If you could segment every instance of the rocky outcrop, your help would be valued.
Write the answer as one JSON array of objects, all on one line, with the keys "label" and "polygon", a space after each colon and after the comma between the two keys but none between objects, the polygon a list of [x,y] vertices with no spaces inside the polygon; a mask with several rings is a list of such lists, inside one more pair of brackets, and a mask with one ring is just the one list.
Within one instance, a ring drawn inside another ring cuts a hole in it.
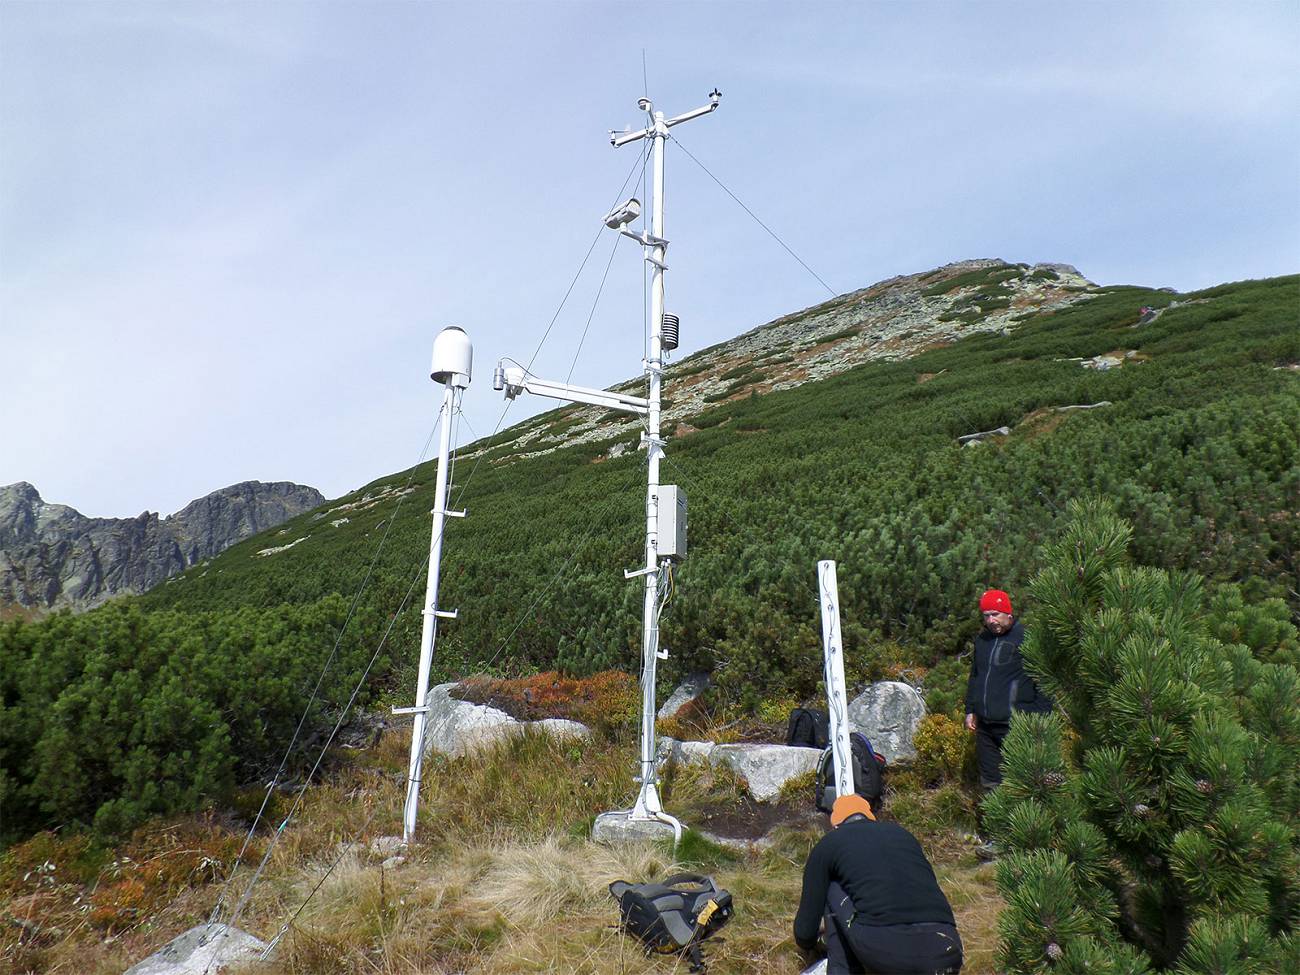
[{"label": "rocky outcrop", "polygon": [[[1097,287],[1068,263],[1013,264],[997,259],[977,259],[953,263],[924,273],[895,277],[775,320],[667,367],[666,378],[673,392],[663,411],[664,428],[681,437],[695,429],[690,421],[728,399],[792,388],[836,375],[867,362],[904,360],[925,350],[981,333],[1009,334],[1025,319],[1094,298]],[[603,457],[614,457],[636,446],[639,423],[597,407],[575,407],[553,412],[515,427],[508,463],[545,454],[562,447],[628,436],[609,447]],[[459,455],[468,460],[501,444],[492,438]],[[644,379],[635,379],[612,388],[644,395]]]},{"label": "rocky outcrop", "polygon": [[815,771],[821,755],[820,749],[771,744],[719,744],[707,741],[682,741],[664,737],[659,739],[657,756],[660,763],[675,762],[684,764],[705,763],[718,767],[727,767],[745,780],[750,794],[756,801],[769,802],[778,798],[782,788],[791,780]]},{"label": "rocky outcrop", "polygon": [[[664,736],[658,740],[657,757],[658,763],[703,764],[728,768],[744,779],[753,798],[761,803],[776,800],[787,783],[815,771],[821,755],[821,749],[770,744],[720,744],[709,741],[683,741]],[[865,733],[875,750],[891,763],[906,763],[915,759],[914,735],[927,710],[920,694],[911,686],[901,682],[885,681],[870,685],[847,706],[850,730]]]},{"label": "rocky outcrop", "polygon": [[459,757],[509,736],[533,729],[560,737],[587,738],[591,732],[581,723],[564,719],[547,719],[536,721],[520,721],[505,712],[493,707],[460,700],[451,695],[456,683],[446,683],[430,688],[426,701],[429,710],[425,736],[425,754],[437,753],[452,757]]},{"label": "rocky outcrop", "polygon": [[871,685],[848,705],[848,717],[852,728],[865,734],[875,750],[891,763],[912,761],[917,757],[913,740],[917,729],[926,712],[924,700],[916,689],[905,683],[893,681],[883,681]]},{"label": "rocky outcrop", "polygon": [[266,944],[245,931],[220,923],[198,925],[175,938],[156,953],[127,969],[124,975],[205,975],[222,971],[228,966],[238,966],[255,961],[266,949]]},{"label": "rocky outcrop", "polygon": [[188,567],[217,554],[233,544],[321,504],[325,498],[313,488],[287,482],[244,482],[221,489],[193,502],[166,519],[150,511],[129,519],[89,518],[69,506],[46,503],[32,484],[20,482],[0,488],[0,604],[39,609],[88,609],[118,594],[143,592]]},{"label": "rocky outcrop", "polygon": [[698,700],[709,687],[711,682],[710,677],[707,673],[696,673],[688,676],[674,691],[663,705],[658,710],[657,717],[662,719],[676,716],[684,708]]}]

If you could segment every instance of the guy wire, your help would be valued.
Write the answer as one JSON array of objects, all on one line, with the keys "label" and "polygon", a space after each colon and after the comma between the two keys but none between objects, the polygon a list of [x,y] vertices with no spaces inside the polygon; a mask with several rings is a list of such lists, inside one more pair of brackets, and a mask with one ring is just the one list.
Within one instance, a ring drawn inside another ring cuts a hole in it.
[{"label": "guy wire", "polygon": [[[325,676],[336,654],[344,632],[370,579],[383,547],[395,522],[397,513],[408,492],[403,491],[396,506],[360,586],[356,592],[327,662],[318,679],[311,698],[302,716],[280,768],[269,785],[261,806],[249,831],[246,835],[238,857],[232,867],[208,922],[210,927],[215,924],[228,891],[253,835],[264,813],[270,797],[282,773],[303,726]],[[333,740],[365,681],[405,605],[416,582],[428,563],[427,555],[413,579],[412,585],[397,612],[392,619],[361,678],[352,693],[324,747],[307,777],[289,813],[273,835],[265,854],[232,914],[229,924],[233,927],[249,897],[267,862],[271,853],[299,805],[302,798],[326,751]],[[545,330],[529,364],[539,355],[546,340],[599,238],[597,234],[550,322]],[[479,466],[488,451],[480,450],[468,477],[457,493],[457,504],[462,499]],[[409,487],[415,477],[417,469],[424,460],[437,427],[436,422],[428,437],[418,460],[405,486]],[[644,173],[645,164],[643,158],[634,163],[615,197],[616,203],[635,173],[639,162]],[[512,405],[512,401],[507,401],[489,438],[496,435]],[[455,450],[449,461],[449,475],[453,470],[459,450]],[[205,975],[216,957],[215,953],[205,971]],[[454,409],[455,413],[463,415],[461,409]],[[443,418],[440,414],[440,419],[450,421],[451,417]]]},{"label": "guy wire", "polygon": [[765,223],[716,176],[683,145],[678,137],[674,136],[673,140],[692,161],[698,166],[780,245],[789,254],[825,288],[832,297],[837,297],[839,293],[834,290]]}]

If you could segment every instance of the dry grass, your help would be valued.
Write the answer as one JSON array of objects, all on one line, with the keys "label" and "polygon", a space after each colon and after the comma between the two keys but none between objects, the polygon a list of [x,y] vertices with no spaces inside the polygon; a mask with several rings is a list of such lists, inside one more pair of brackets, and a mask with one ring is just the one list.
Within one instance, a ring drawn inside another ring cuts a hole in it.
[{"label": "dry grass", "polygon": [[[552,972],[631,975],[685,973],[688,965],[671,957],[648,958],[616,928],[617,909],[606,888],[612,880],[647,881],[683,868],[708,873],[734,894],[737,914],[705,951],[712,975],[797,974],[806,963],[791,941],[791,922],[800,891],[802,864],[820,831],[783,827],[763,852],[729,853],[702,841],[682,845],[679,862],[667,846],[608,849],[585,839],[593,813],[629,802],[633,748],[629,743],[575,746],[529,736],[502,742],[472,758],[428,763],[418,843],[395,868],[368,851],[371,839],[398,830],[404,791],[398,774],[406,758],[394,732],[308,796],[248,900],[238,926],[269,940],[295,912],[301,911],[270,962],[231,975],[375,974],[382,975],[514,974]],[[204,921],[218,898],[240,830],[198,821],[139,834],[123,864],[124,849],[107,852],[97,868],[83,840],[47,839],[0,860],[0,918],[23,918],[36,929],[9,923],[0,940],[0,972],[105,975],[122,971],[189,927]],[[934,860],[966,944],[969,973],[992,973],[999,901],[990,867],[977,865],[955,830],[936,828],[919,834]],[[105,892],[135,879],[129,894],[149,911],[120,917],[107,929],[89,919]],[[675,781],[676,802],[718,796],[739,786],[724,775],[691,773]],[[242,893],[260,854],[259,846],[231,885],[228,904]],[[60,861],[54,870],[32,877],[22,858]]]}]

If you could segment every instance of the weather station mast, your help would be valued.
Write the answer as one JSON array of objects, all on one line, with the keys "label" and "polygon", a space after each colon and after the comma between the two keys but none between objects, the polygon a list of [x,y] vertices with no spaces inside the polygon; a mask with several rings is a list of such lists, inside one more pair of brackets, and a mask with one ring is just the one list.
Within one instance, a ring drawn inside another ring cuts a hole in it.
[{"label": "weather station mast", "polygon": [[441,331],[434,341],[430,378],[444,387],[439,419],[440,430],[425,598],[422,614],[421,648],[418,669],[415,707],[392,708],[393,715],[413,714],[414,718],[403,820],[403,843],[413,843],[416,826],[426,732],[429,719],[428,688],[439,619],[455,620],[459,611],[439,609],[439,592],[442,544],[447,518],[463,518],[467,512],[448,509],[449,458],[452,440],[453,417],[471,380],[473,351],[471,342],[464,330],[457,326],[449,326]]},{"label": "weather station mast", "polygon": [[677,486],[658,483],[665,444],[660,431],[664,352],[678,345],[678,318],[664,314],[664,279],[668,241],[664,235],[664,150],[670,128],[717,110],[722,93],[714,88],[706,105],[668,119],[644,96],[637,105],[647,116],[647,125],[639,131],[611,132],[611,144],[617,148],[645,139],[651,142],[652,189],[649,228],[638,233],[628,226],[641,215],[641,204],[635,197],[614,208],[604,219],[606,226],[640,243],[651,272],[648,357],[642,361],[648,384],[647,398],[542,380],[518,365],[497,364],[493,385],[511,399],[524,392],[565,401],[596,406],[645,417],[646,428],[641,440],[647,451],[647,488],[645,510],[645,566],[624,572],[625,579],[642,578],[644,587],[642,634],[642,705],[637,799],[631,809],[601,813],[592,832],[597,840],[656,834],[667,825],[679,840],[682,824],[663,810],[656,771],[656,664],[668,654],[660,650],[658,620],[669,572],[686,555],[686,496]]}]

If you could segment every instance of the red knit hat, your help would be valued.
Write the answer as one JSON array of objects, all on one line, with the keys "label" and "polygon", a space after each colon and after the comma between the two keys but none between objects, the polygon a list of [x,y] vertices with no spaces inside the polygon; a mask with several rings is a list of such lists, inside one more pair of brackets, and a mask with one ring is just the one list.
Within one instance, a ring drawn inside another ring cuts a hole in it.
[{"label": "red knit hat", "polygon": [[981,612],[996,611],[1008,614],[1013,613],[1010,597],[1005,591],[994,589],[989,589],[981,596],[979,606]]}]

